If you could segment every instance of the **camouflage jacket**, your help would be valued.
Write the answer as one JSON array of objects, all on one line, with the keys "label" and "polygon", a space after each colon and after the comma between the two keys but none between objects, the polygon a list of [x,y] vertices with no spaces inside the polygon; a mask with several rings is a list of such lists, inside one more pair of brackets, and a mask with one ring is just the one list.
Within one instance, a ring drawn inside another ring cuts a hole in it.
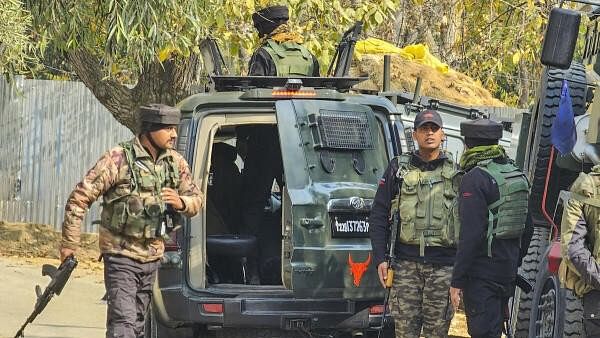
[{"label": "camouflage jacket", "polygon": [[[118,146],[105,153],[89,171],[81,182],[77,184],[67,200],[62,228],[62,239],[61,246],[75,250],[79,248],[81,224],[86,211],[99,197],[110,191],[121,191],[123,195],[128,194],[131,186],[131,172],[122,147]],[[179,169],[180,183],[177,190],[185,206],[181,213],[190,217],[196,215],[202,207],[204,198],[202,194],[192,179],[189,167],[186,161],[180,154],[173,150],[162,152],[154,163],[151,157],[142,146],[137,137],[133,141],[133,147],[136,158],[148,167],[165,165],[164,160],[167,156],[172,156]],[[153,261],[161,258],[164,252],[164,243],[162,238],[138,239],[115,234],[100,225],[99,230],[99,245],[102,253],[119,254],[143,262]]]},{"label": "camouflage jacket", "polygon": [[559,275],[562,284],[566,287],[573,290],[580,297],[593,289],[600,290],[600,242],[598,238],[600,234],[600,201],[600,166],[595,166],[590,174],[581,173],[570,189],[571,197],[564,207],[561,225],[561,255],[563,259],[560,266]]}]

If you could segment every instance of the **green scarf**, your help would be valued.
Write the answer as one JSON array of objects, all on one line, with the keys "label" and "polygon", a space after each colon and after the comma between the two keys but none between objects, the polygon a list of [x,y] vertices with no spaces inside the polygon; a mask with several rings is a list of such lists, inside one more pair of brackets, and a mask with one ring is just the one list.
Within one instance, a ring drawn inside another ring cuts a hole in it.
[{"label": "green scarf", "polygon": [[490,145],[488,146],[479,146],[471,148],[465,151],[461,157],[460,161],[460,165],[461,169],[467,171],[476,166],[478,162],[490,159],[501,157],[506,157],[506,153],[504,148],[499,145]]}]

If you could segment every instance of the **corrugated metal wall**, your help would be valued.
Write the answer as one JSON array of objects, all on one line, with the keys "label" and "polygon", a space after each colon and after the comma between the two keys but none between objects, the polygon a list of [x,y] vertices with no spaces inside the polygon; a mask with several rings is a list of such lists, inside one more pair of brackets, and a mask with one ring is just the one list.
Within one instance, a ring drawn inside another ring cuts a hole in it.
[{"label": "corrugated metal wall", "polygon": [[[58,230],[61,226],[65,201],[74,186],[103,153],[119,142],[132,137],[131,131],[118,123],[83,84],[78,82],[16,79],[12,86],[0,78],[0,221],[32,222],[52,225]],[[93,220],[99,219],[99,203],[95,203],[87,214],[82,230],[86,232],[96,232],[96,226],[91,224]]]}]

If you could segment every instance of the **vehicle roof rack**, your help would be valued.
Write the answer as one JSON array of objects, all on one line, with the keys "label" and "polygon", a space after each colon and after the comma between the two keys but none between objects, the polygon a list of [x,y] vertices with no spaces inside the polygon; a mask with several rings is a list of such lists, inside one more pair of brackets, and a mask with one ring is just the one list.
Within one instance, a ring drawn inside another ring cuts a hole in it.
[{"label": "vehicle roof rack", "polygon": [[243,91],[254,88],[267,88],[282,87],[287,83],[288,79],[297,79],[301,80],[304,87],[335,89],[341,91],[347,90],[359,83],[369,78],[365,77],[287,77],[265,76],[234,76],[221,75],[217,76],[211,76],[215,91],[235,91],[239,90]]}]

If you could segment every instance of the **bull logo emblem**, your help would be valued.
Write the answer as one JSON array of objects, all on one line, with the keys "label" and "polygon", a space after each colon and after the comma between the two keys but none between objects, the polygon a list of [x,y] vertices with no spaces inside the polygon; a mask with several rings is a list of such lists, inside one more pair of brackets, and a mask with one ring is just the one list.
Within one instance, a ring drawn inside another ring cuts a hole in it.
[{"label": "bull logo emblem", "polygon": [[365,202],[362,198],[358,197],[354,197],[350,198],[350,204],[353,208],[357,210],[366,208],[365,207]]},{"label": "bull logo emblem", "polygon": [[350,268],[350,272],[353,277],[353,282],[354,286],[359,287],[361,280],[369,265],[371,261],[371,254],[370,252],[366,261],[362,262],[355,263],[352,259],[350,252],[348,255],[348,263]]}]

